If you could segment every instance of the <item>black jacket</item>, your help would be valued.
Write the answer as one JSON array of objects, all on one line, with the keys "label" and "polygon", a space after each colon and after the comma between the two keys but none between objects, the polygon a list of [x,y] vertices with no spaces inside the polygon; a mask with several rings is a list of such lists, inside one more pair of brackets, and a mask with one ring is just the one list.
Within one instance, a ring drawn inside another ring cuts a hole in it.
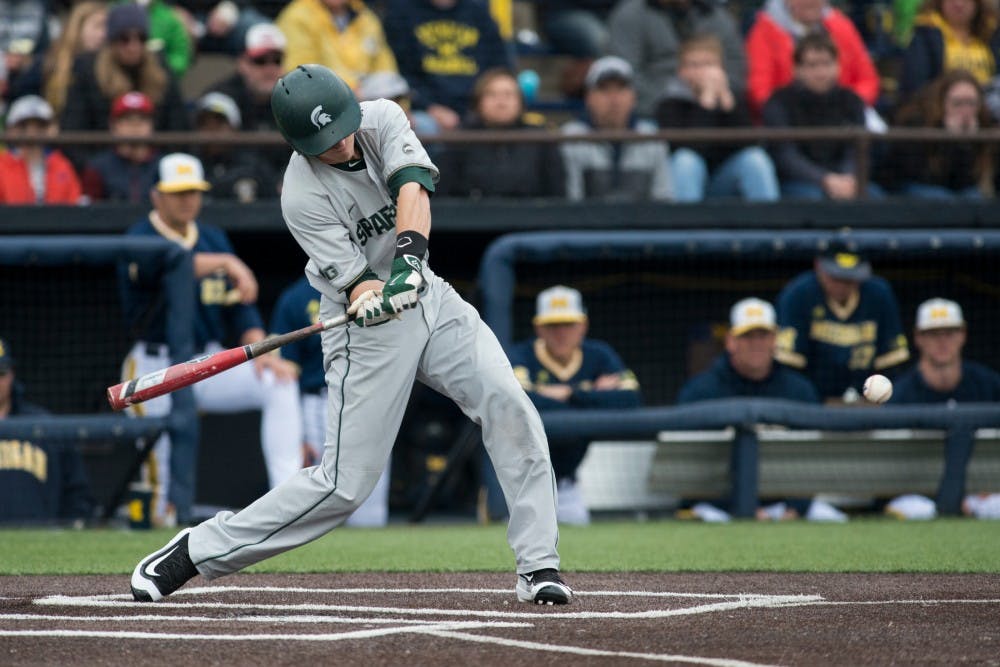
[{"label": "black jacket", "polygon": [[[719,109],[707,109],[700,105],[688,86],[677,81],[669,85],[666,95],[657,105],[656,118],[658,125],[662,128],[712,128],[749,127],[751,123],[749,111],[741,95],[735,95],[735,106],[730,112]],[[714,169],[733,153],[744,147],[738,144],[698,143],[680,141],[671,143],[671,149],[688,148],[696,152],[704,158],[710,169]]]},{"label": "black jacket", "polygon": [[[565,170],[558,145],[553,143],[496,143],[490,144],[452,145],[437,161],[441,174],[438,192],[445,195],[468,197],[564,197],[566,184]],[[509,132],[544,132],[544,128],[528,125],[520,121]],[[473,130],[486,128],[478,119],[473,119],[464,127]]]}]

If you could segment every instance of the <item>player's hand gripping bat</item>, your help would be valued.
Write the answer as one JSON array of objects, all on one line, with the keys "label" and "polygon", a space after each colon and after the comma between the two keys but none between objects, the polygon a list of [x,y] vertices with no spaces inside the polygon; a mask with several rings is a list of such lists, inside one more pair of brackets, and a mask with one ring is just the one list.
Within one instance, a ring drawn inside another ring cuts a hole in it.
[{"label": "player's hand gripping bat", "polygon": [[201,381],[247,361],[314,334],[347,323],[349,316],[344,314],[288,333],[267,338],[258,342],[195,358],[108,388],[107,397],[112,408],[116,410],[166,394]]}]

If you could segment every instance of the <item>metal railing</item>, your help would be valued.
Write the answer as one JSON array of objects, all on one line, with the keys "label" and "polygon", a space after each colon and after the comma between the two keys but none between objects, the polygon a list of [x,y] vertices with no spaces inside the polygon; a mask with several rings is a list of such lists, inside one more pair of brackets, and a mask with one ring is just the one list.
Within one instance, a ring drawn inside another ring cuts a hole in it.
[{"label": "metal railing", "polygon": [[[870,150],[874,143],[957,143],[1000,144],[1000,128],[983,129],[967,134],[958,134],[944,129],[924,128],[891,128],[884,132],[873,132],[861,127],[826,127],[794,128],[747,127],[743,128],[671,128],[652,133],[638,133],[631,131],[597,131],[588,134],[566,135],[558,131],[480,130],[457,130],[419,137],[425,144],[465,145],[504,143],[623,142],[627,143],[660,140],[668,142],[748,145],[792,141],[837,141],[855,143],[857,158],[855,174],[859,183],[868,183],[871,171]],[[287,146],[278,132],[241,132],[223,135],[203,132],[159,132],[150,137],[130,138],[113,136],[105,131],[71,131],[45,140],[46,144],[55,147],[101,147],[122,144],[147,144],[160,147],[191,147],[205,145],[272,148]],[[8,133],[0,134],[0,142],[14,145],[31,141]]]}]

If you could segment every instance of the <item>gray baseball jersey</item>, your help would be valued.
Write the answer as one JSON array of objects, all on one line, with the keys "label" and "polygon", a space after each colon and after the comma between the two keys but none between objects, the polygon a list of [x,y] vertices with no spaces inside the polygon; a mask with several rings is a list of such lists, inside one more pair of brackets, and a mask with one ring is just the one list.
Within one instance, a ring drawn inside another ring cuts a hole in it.
[{"label": "gray baseball jersey", "polygon": [[437,182],[438,171],[411,129],[404,113],[398,105],[385,99],[361,103],[362,121],[354,140],[364,156],[360,163],[332,166],[296,153],[291,158],[286,172],[281,200],[283,215],[292,234],[310,258],[305,270],[310,282],[321,294],[344,304],[349,296],[343,293],[369,267],[383,280],[387,279],[395,248],[395,224],[396,208],[388,184],[391,176],[407,166],[423,167],[431,171]]},{"label": "gray baseball jersey", "polygon": [[[237,514],[222,512],[191,530],[188,552],[200,573],[211,580],[320,537],[343,522],[371,493],[388,461],[415,379],[452,398],[469,418],[482,426],[483,439],[508,503],[510,521],[507,534],[519,574],[559,566],[554,476],[540,416],[517,381],[499,342],[472,307],[426,265],[423,271],[427,286],[414,309],[403,311],[399,317],[374,327],[340,326],[322,333],[325,375],[329,390],[325,446],[320,464],[303,470]],[[286,173],[281,205],[287,226],[310,258],[306,270],[311,283],[321,292],[320,317],[325,320],[345,312],[348,297],[344,292],[370,269],[385,281],[395,252],[395,206],[389,184],[400,170],[413,165],[437,172],[397,104],[381,100],[362,104],[363,118],[355,139],[363,155],[363,162],[330,166],[314,158],[293,155]]]}]

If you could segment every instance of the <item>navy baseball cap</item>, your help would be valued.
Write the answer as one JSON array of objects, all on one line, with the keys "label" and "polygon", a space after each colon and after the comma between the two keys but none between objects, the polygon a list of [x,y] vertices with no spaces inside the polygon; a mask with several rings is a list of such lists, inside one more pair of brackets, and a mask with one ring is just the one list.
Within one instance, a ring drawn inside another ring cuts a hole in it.
[{"label": "navy baseball cap", "polygon": [[842,280],[858,282],[864,282],[871,277],[871,263],[855,249],[850,247],[844,242],[840,240],[835,240],[829,244],[826,250],[821,253],[818,259],[820,268],[831,277]]},{"label": "navy baseball cap", "polygon": [[5,372],[10,370],[14,365],[14,360],[10,352],[10,348],[6,341],[0,338],[0,372]]}]

